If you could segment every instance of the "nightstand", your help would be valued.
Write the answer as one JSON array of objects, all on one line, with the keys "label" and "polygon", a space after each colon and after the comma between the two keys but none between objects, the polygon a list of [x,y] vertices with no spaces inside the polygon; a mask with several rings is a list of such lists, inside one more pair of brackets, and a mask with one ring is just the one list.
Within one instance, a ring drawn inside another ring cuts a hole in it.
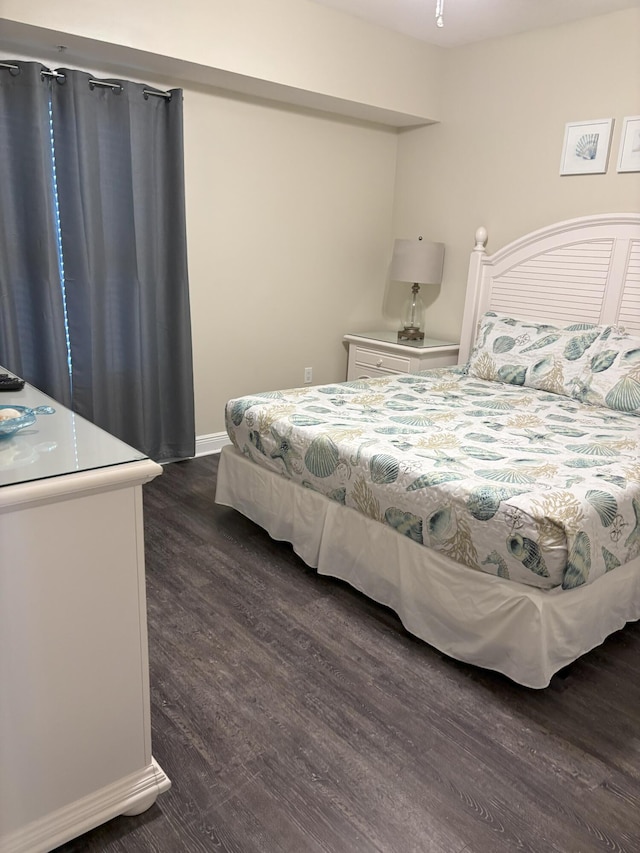
[{"label": "nightstand", "polygon": [[345,335],[343,340],[348,343],[349,350],[348,359],[347,381],[364,378],[372,378],[392,374],[413,373],[433,367],[439,367],[457,364],[459,347],[458,343],[429,338],[419,341],[397,341],[397,331],[377,331]]}]

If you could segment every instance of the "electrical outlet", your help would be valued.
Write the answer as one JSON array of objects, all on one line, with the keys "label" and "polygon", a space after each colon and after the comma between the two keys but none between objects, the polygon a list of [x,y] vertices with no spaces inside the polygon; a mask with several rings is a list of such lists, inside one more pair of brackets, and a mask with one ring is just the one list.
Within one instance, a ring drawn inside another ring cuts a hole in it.
[{"label": "electrical outlet", "polygon": [[308,384],[312,382],[312,367],[306,367],[304,370],[304,384]]}]

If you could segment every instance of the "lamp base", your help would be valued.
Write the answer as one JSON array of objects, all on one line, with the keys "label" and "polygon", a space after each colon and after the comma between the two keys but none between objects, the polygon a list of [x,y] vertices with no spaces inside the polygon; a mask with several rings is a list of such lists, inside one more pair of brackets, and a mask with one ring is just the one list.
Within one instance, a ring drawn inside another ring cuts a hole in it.
[{"label": "lamp base", "polygon": [[398,331],[398,341],[405,340],[424,340],[425,334],[417,327],[404,327],[402,330]]}]

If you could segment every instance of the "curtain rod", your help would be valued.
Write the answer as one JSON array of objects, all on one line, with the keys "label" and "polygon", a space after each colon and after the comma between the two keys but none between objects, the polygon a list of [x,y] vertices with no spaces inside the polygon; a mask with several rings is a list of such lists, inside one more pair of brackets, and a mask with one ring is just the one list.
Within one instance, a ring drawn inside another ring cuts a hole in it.
[{"label": "curtain rod", "polygon": [[[95,86],[120,90],[124,87],[118,83],[112,83],[90,78],[88,82],[91,87]],[[146,97],[150,96],[159,97],[171,100],[172,96],[170,92],[159,92],[150,90],[145,88],[142,93]],[[47,76],[55,78],[60,78],[64,79],[65,75],[49,69],[44,69],[40,71],[42,77]],[[0,68],[16,71],[20,70],[19,66],[7,63],[0,62]]]}]

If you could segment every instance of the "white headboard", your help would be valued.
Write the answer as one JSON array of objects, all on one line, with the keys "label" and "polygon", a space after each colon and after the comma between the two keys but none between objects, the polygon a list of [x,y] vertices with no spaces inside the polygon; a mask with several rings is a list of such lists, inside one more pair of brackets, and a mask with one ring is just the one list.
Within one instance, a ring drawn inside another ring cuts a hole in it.
[{"label": "white headboard", "polygon": [[486,255],[487,231],[480,227],[476,232],[476,242],[470,261],[459,358],[460,363],[467,362],[480,317],[489,309],[511,317],[565,325],[573,322],[618,323],[630,332],[640,332],[640,213],[595,215],[560,222],[531,233],[507,245],[492,255]]}]

